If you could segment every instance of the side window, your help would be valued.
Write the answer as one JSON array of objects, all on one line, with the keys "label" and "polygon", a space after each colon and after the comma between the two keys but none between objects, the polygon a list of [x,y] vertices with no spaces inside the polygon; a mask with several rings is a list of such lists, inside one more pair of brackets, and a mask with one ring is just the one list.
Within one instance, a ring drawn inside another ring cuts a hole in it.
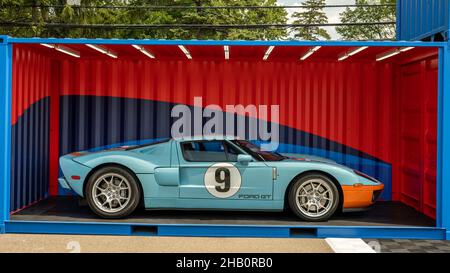
[{"label": "side window", "polygon": [[185,160],[195,162],[224,162],[228,161],[225,151],[225,146],[223,141],[194,141],[192,142],[185,142],[181,143],[182,152]]},{"label": "side window", "polygon": [[237,162],[238,155],[241,153],[234,147],[227,143],[226,146],[226,150],[228,161],[233,162]]}]

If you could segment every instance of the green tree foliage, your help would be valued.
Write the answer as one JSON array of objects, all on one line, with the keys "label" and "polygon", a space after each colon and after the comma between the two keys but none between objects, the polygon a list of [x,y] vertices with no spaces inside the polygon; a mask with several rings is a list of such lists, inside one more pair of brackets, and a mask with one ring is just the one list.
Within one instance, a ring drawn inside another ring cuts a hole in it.
[{"label": "green tree foliage", "polygon": [[[301,4],[309,7],[299,12],[295,12],[292,17],[295,18],[294,24],[321,24],[328,23],[328,18],[321,6],[325,6],[325,0],[307,0]],[[323,28],[316,26],[309,27],[297,28],[293,30],[295,38],[306,40],[317,40],[324,39],[329,40],[331,38],[328,32]]]},{"label": "green tree foliage", "polygon": [[[287,20],[287,12],[283,9],[256,9],[252,10],[230,9],[201,9],[202,6],[270,6],[276,5],[277,0],[158,0],[154,1],[136,0],[123,1],[115,0],[80,0],[80,6],[68,5],[66,0],[0,0],[0,13],[2,21],[16,22],[31,21],[35,24],[31,29],[14,27],[6,27],[0,28],[0,32],[14,36],[69,37],[144,38],[177,39],[281,39],[287,36],[286,30],[269,28],[265,29],[199,29],[195,28],[189,29],[111,29],[107,30],[95,28],[62,28],[44,27],[43,23],[86,24],[210,24],[224,25],[239,24],[284,24]],[[162,10],[154,9],[132,8],[138,6],[149,6],[147,5],[160,6],[192,6],[200,8],[188,9],[168,9]],[[130,5],[128,9],[95,9],[90,7],[104,5],[112,6],[119,5]],[[61,7],[48,10],[39,5],[61,5]],[[33,8],[21,8],[26,4],[38,6]],[[14,6],[3,6],[6,4]]]},{"label": "green tree foliage", "polygon": [[[396,10],[395,6],[383,7],[368,7],[360,6],[362,7],[350,8],[346,8],[340,15],[342,23],[365,23],[389,21],[395,21],[396,17]],[[394,39],[396,31],[395,29],[395,25],[360,25],[358,26],[342,26],[336,27],[337,32],[341,35],[343,39],[352,40],[369,40],[390,39]],[[377,4],[395,4],[397,0],[356,0],[356,5]]]}]

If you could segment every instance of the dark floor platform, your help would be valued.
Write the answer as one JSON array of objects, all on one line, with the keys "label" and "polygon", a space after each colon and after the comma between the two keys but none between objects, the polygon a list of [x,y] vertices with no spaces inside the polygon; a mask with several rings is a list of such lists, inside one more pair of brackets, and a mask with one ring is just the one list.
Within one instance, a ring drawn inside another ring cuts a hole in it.
[{"label": "dark floor platform", "polygon": [[292,212],[256,212],[202,211],[149,211],[141,210],[137,211],[128,218],[121,220],[105,220],[98,217],[90,211],[89,207],[85,206],[79,206],[78,199],[70,197],[58,197],[44,200],[12,215],[10,220],[21,221],[48,221],[71,222],[111,222],[134,223],[161,224],[204,224],[227,225],[261,225],[312,226],[379,226],[420,227],[435,227],[435,221],[429,218],[409,207],[399,202],[379,202],[370,210],[363,212],[344,213],[338,214],[327,222],[315,223],[300,221]]}]

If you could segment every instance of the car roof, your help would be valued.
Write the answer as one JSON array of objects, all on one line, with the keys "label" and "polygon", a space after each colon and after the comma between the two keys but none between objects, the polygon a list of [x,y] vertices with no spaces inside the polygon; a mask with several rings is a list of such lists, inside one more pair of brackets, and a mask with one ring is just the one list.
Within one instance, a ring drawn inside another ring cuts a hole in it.
[{"label": "car roof", "polygon": [[238,140],[239,138],[235,136],[231,136],[215,135],[202,135],[200,136],[190,136],[173,138],[174,141],[193,141],[212,140]]}]

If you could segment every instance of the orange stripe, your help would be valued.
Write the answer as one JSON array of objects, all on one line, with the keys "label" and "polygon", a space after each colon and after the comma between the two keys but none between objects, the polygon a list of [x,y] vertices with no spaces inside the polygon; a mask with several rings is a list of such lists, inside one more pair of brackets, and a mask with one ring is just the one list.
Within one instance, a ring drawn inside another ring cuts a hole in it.
[{"label": "orange stripe", "polygon": [[375,203],[372,200],[373,192],[379,190],[383,190],[385,185],[381,185],[371,186],[358,185],[354,186],[355,185],[349,186],[342,186],[343,193],[344,197],[343,208],[364,208],[370,206]]}]

